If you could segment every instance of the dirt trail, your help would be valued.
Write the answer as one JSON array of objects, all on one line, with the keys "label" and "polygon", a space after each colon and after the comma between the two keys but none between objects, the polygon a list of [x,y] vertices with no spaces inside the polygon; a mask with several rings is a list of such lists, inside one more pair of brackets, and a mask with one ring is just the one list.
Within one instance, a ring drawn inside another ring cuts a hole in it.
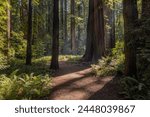
[{"label": "dirt trail", "polygon": [[90,66],[86,66],[81,64],[71,64],[67,62],[60,62],[60,70],[57,72],[52,81],[52,91],[48,99],[55,100],[108,100],[110,99],[115,100],[119,99],[117,92],[118,92],[116,83],[114,81],[112,76],[102,78],[98,78],[91,75],[91,70]]}]

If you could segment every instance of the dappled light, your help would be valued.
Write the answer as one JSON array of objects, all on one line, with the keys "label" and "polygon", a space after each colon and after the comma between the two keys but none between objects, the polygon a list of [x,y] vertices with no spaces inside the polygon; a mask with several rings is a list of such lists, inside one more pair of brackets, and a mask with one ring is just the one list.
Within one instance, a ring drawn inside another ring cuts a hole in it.
[{"label": "dappled light", "polygon": [[[108,86],[105,85],[109,85],[110,81],[111,83],[114,77],[110,76],[99,78],[92,75],[91,74],[91,68],[90,66],[84,67],[86,66],[76,65],[69,65],[69,63],[62,63],[61,69],[55,77],[53,78],[52,83],[52,91],[50,95],[49,97],[48,95],[48,99],[67,100],[71,100],[90,99],[95,99],[93,98],[99,99],[103,98],[104,99],[119,99],[116,91],[104,93],[99,93],[99,96],[93,96],[98,92],[104,88]],[[110,85],[107,90],[109,90],[111,89],[113,85]],[[68,66],[68,68],[65,68],[65,66]],[[61,73],[62,71],[62,75]],[[65,75],[64,73],[65,71]],[[113,90],[115,90],[114,88]]]},{"label": "dappled light", "polygon": [[0,99],[55,99],[72,100],[76,99],[89,100],[116,99],[150,99],[150,19],[150,0],[0,0]]}]

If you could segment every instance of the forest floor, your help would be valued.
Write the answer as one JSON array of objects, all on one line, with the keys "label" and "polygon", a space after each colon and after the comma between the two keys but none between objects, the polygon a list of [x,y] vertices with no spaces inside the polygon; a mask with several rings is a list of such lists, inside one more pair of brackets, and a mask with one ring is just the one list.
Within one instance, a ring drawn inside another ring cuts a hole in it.
[{"label": "forest floor", "polygon": [[96,77],[91,74],[91,68],[89,65],[81,64],[82,63],[73,64],[69,62],[65,61],[61,61],[63,62],[60,62],[60,69],[61,70],[57,71],[52,80],[52,89],[51,93],[48,97],[48,99],[53,100],[116,100],[121,99],[118,95],[119,89],[117,83],[117,78],[114,78],[114,76],[100,77]]}]

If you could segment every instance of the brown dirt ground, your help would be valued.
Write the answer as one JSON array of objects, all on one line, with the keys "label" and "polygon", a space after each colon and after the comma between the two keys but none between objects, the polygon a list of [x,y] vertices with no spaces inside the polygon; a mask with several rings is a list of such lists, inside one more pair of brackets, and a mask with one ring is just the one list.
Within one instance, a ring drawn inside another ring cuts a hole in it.
[{"label": "brown dirt ground", "polygon": [[80,64],[72,64],[68,62],[60,62],[60,70],[56,72],[56,73],[52,80],[52,89],[51,93],[48,97],[48,99],[53,100],[117,100],[121,98],[118,95],[118,87],[115,79],[113,76],[101,77],[96,77],[91,74],[91,67],[86,65]]}]

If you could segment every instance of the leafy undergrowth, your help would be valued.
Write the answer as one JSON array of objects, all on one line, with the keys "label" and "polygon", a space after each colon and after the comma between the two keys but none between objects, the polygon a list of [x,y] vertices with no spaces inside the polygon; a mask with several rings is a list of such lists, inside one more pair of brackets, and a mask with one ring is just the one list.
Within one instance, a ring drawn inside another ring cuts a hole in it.
[{"label": "leafy undergrowth", "polygon": [[[26,66],[24,60],[16,59],[14,59],[10,60],[7,66],[7,67],[2,66],[2,69],[0,69],[0,99],[40,99],[50,94],[51,88],[51,78],[53,71],[52,71],[49,69],[51,57],[49,56],[45,56],[47,57],[42,57],[37,59],[33,59],[32,64],[32,66]],[[73,62],[77,61],[80,57],[81,56],[66,55],[62,55],[59,57],[59,61],[66,61]]]},{"label": "leafy undergrowth", "polygon": [[125,77],[121,79],[121,86],[123,90],[122,95],[124,95],[126,99],[144,99],[142,100],[148,99],[149,101],[150,97],[150,59],[149,61],[148,57],[141,57],[137,63],[138,69],[137,77],[136,78],[134,77]]},{"label": "leafy undergrowth", "polygon": [[123,52],[123,42],[117,42],[116,45],[116,49],[115,47],[112,51],[112,54],[109,56],[105,57],[100,60],[99,60],[98,64],[94,65],[92,65],[92,69],[93,73],[97,76],[102,76],[115,75],[119,73],[121,73],[121,75],[119,75],[120,79],[118,82],[119,82],[121,90],[120,95],[121,95],[125,98],[123,99],[137,99],[139,100],[150,99],[150,65],[150,61],[148,56],[145,57],[145,56],[140,58],[137,63],[138,69],[137,77],[122,76],[124,75],[122,74],[124,69],[124,62],[125,58]]},{"label": "leafy undergrowth", "polygon": [[60,55],[59,60],[60,61],[67,61],[71,63],[75,63],[79,61],[81,58],[81,56],[79,55]]},{"label": "leafy undergrowth", "polygon": [[1,69],[0,74],[0,99],[39,99],[49,94],[50,93],[51,85],[51,72],[49,69],[48,63],[50,58],[48,57],[42,57],[44,58],[34,59],[33,62],[32,66],[27,66],[23,60],[17,59],[13,59],[10,61],[9,62],[8,67],[4,69]]},{"label": "leafy undergrowth", "polygon": [[29,75],[25,74],[20,75],[18,76],[14,74],[16,74],[16,70],[15,72],[8,76],[4,75],[0,75],[0,99],[40,99],[40,98],[45,96],[50,93],[51,85],[51,80],[48,75],[42,76],[41,75],[35,76],[32,74]]},{"label": "leafy undergrowth", "polygon": [[[7,74],[9,75],[16,70],[18,71],[16,75],[19,75],[23,73],[30,75],[32,73],[34,73],[34,75],[41,75],[50,74],[51,76],[52,72],[49,68],[51,59],[51,56],[44,56],[46,57],[42,57],[37,59],[33,59],[32,64],[32,66],[29,66],[25,65],[25,61],[24,60],[16,59],[12,59],[9,63],[9,67],[5,68],[7,69],[2,69],[0,70],[0,74]],[[73,63],[77,61],[81,58],[81,56],[69,55],[60,55],[59,57],[59,61],[67,61]]]},{"label": "leafy undergrowth", "polygon": [[131,77],[125,77],[121,79],[120,86],[121,86],[123,90],[120,94],[124,96],[125,99],[130,99],[139,100],[143,100],[150,99],[150,79],[138,79]]},{"label": "leafy undergrowth", "polygon": [[97,76],[104,76],[115,75],[117,73],[122,73],[122,72],[124,68],[124,60],[125,58],[123,52],[123,42],[119,42],[119,40],[116,44],[116,49],[115,47],[112,51],[112,54],[99,60],[98,64],[96,64],[92,65],[92,72]]}]

